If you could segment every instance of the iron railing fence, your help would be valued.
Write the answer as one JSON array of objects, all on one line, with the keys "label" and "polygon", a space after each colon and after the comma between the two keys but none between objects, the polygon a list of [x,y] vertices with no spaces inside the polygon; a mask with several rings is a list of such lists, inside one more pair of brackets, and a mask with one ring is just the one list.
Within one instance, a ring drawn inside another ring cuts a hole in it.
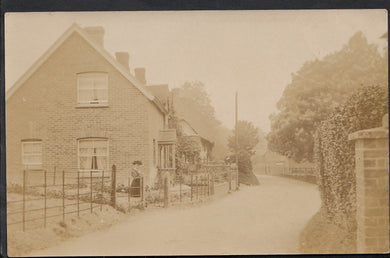
[{"label": "iron railing fence", "polygon": [[238,171],[228,166],[204,166],[196,171],[182,171],[172,174],[171,170],[157,187],[145,187],[144,178],[140,178],[139,185],[132,185],[132,178],[129,177],[126,184],[116,182],[116,166],[113,165],[111,171],[96,170],[92,171],[64,170],[60,171],[34,170],[23,170],[23,181],[21,185],[14,185],[7,187],[7,224],[10,228],[19,227],[24,231],[31,228],[40,227],[46,227],[50,220],[65,220],[68,216],[75,215],[80,216],[86,212],[92,212],[98,208],[103,209],[103,205],[108,204],[124,212],[129,212],[134,208],[143,208],[149,205],[160,207],[166,207],[173,205],[198,202],[206,200],[212,196],[224,194],[238,189]]},{"label": "iron railing fence", "polygon": [[79,217],[81,212],[88,211],[92,212],[99,207],[101,211],[103,204],[110,202],[109,183],[112,181],[105,171],[90,171],[89,175],[75,171],[23,170],[23,181],[21,186],[12,186],[7,188],[7,225],[11,227],[14,226],[20,226],[24,232],[28,228],[39,226],[46,227],[48,220],[55,218],[62,218],[63,222],[68,214],[77,214]]}]

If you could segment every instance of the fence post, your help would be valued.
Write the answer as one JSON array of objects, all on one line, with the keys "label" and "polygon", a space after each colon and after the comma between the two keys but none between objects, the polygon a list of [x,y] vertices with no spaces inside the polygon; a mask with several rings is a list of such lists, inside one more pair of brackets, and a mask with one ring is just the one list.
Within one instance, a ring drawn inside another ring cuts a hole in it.
[{"label": "fence post", "polygon": [[232,177],[231,172],[231,168],[228,169],[229,173],[229,191],[230,193],[232,189],[231,185]]},{"label": "fence post", "polygon": [[102,211],[103,203],[103,199],[104,183],[104,169],[102,172],[101,190],[101,200],[100,211]]},{"label": "fence post", "polygon": [[210,175],[208,171],[207,178],[207,195],[210,196]]},{"label": "fence post", "polygon": [[144,178],[143,175],[140,179],[140,187],[139,191],[140,189],[141,201],[142,207],[144,207]]},{"label": "fence post", "polygon": [[23,222],[22,227],[24,233],[25,230],[25,197],[26,181],[26,170],[23,170],[23,197],[22,214],[22,224]]},{"label": "fence post", "polygon": [[130,179],[130,175],[128,178],[128,211],[130,211],[131,207],[131,192]]},{"label": "fence post", "polygon": [[144,206],[145,204],[145,190],[144,177],[142,177],[142,200]]},{"label": "fence post", "polygon": [[53,179],[53,185],[55,185],[56,181],[56,166],[54,166]]},{"label": "fence post", "polygon": [[205,180],[204,178],[205,183],[205,187],[204,185],[205,191],[205,196],[209,196],[209,179],[208,175],[205,175]]},{"label": "fence post", "polygon": [[180,170],[180,174],[179,189],[179,201],[181,204],[181,200],[182,186],[182,181],[183,179],[182,174],[182,170]]},{"label": "fence post", "polygon": [[92,214],[93,208],[93,203],[92,205],[93,198],[93,194],[92,190],[93,192],[92,179],[92,170],[90,170],[90,211]]},{"label": "fence post", "polygon": [[236,190],[238,190],[240,185],[239,182],[239,174],[238,167],[237,165],[236,174]]},{"label": "fence post", "polygon": [[201,182],[200,184],[202,189],[202,193],[201,191],[202,195],[202,198],[204,198],[206,194],[205,181],[204,182],[205,178],[203,174],[202,176],[201,179],[200,183]]},{"label": "fence post", "polygon": [[47,208],[46,210],[47,202],[47,172],[48,171],[44,170],[44,228],[46,228],[46,224]]},{"label": "fence post", "polygon": [[200,181],[200,198],[203,199],[204,195],[204,188],[203,183],[204,179],[202,174],[199,179]]},{"label": "fence post", "polygon": [[62,190],[63,194],[62,202],[63,210],[62,208],[63,212],[63,222],[65,222],[65,186],[64,188],[65,184],[65,172],[63,169],[62,178]]},{"label": "fence post", "polygon": [[164,179],[164,208],[167,208],[169,204],[169,200],[168,193],[169,195],[168,188],[168,179],[166,176]]},{"label": "fence post", "polygon": [[116,208],[116,166],[114,165],[112,165],[111,183],[111,206],[115,208]]},{"label": "fence post", "polygon": [[215,181],[214,176],[214,172],[212,172],[211,177],[212,175],[211,182],[211,195],[214,195],[214,179]]},{"label": "fence post", "polygon": [[196,198],[198,201],[199,197],[199,189],[198,176],[195,176],[196,191]]},{"label": "fence post", "polygon": [[77,213],[78,217],[80,216],[79,211],[80,211],[79,204],[80,204],[79,202],[79,198],[80,182],[80,172],[78,169],[77,174]]},{"label": "fence post", "polygon": [[191,195],[190,193],[191,197],[191,202],[193,199],[193,175],[191,172],[191,189],[190,187],[191,191]]},{"label": "fence post", "polygon": [[205,175],[202,175],[201,185],[202,189],[202,197],[203,199],[206,195],[206,180]]}]

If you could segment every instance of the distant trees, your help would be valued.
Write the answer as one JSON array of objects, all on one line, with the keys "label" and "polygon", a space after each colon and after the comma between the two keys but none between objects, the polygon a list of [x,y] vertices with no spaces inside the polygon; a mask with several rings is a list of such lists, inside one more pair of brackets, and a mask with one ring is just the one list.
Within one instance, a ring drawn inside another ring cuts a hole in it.
[{"label": "distant trees", "polygon": [[363,85],[387,85],[387,53],[383,58],[379,53],[376,45],[368,43],[362,32],[357,32],[341,50],[328,55],[321,60],[316,60],[305,63],[298,72],[292,75],[292,81],[285,89],[281,98],[277,104],[279,112],[270,116],[271,124],[271,130],[267,137],[269,149],[293,159],[299,162],[303,160],[309,161],[313,161],[314,134],[320,122],[326,119],[327,115],[337,106],[342,103],[359,87]]},{"label": "distant trees", "polygon": [[[237,132],[234,128],[233,133],[228,139],[228,147],[235,155],[237,152],[238,162],[239,179],[241,183],[258,184],[257,178],[253,175],[253,170],[252,165],[251,158],[255,153],[254,149],[259,142],[259,138],[258,129],[251,122],[247,121],[237,121]],[[236,144],[236,133],[237,135],[237,147]]]},{"label": "distant trees", "polygon": [[258,131],[259,141],[255,148],[254,147],[254,152],[255,152],[251,159],[253,167],[254,173],[258,173],[264,169],[263,162],[263,156],[266,152],[267,150],[267,146],[266,133],[260,129]]}]

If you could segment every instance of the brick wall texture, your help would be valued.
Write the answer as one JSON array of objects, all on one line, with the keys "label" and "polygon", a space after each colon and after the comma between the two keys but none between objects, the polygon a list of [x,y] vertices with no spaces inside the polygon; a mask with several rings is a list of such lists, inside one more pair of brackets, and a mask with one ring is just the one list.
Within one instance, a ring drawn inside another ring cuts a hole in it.
[{"label": "brick wall texture", "polygon": [[[128,173],[134,160],[140,160],[144,163],[141,169],[145,174],[145,182],[149,185],[155,176],[156,170],[153,160],[153,138],[157,141],[158,131],[164,128],[164,116],[151,101],[147,99],[144,95],[125,78],[102,56],[75,31],[64,42],[6,102],[6,119],[7,183],[21,183],[23,167],[21,154],[22,150],[21,139],[38,138],[42,140],[43,168],[52,172],[55,166],[58,171],[64,170],[77,171],[78,165],[78,149],[77,139],[84,137],[107,137],[109,144],[109,169],[114,163],[117,168],[117,182],[127,182]],[[108,107],[83,108],[77,107],[77,75],[81,72],[108,72]]]},{"label": "brick wall texture", "polygon": [[381,128],[375,128],[354,133],[356,156],[356,183],[357,205],[357,248],[359,253],[381,253],[388,252],[389,248],[389,190],[388,149],[388,130]]}]

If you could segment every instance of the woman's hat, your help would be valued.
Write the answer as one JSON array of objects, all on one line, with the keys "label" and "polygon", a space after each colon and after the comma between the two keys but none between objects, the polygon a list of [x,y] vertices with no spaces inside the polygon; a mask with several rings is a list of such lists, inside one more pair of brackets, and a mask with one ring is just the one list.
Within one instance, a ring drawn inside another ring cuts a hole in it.
[{"label": "woman's hat", "polygon": [[142,162],[138,160],[136,161],[135,161],[131,164],[136,165],[142,165]]}]

